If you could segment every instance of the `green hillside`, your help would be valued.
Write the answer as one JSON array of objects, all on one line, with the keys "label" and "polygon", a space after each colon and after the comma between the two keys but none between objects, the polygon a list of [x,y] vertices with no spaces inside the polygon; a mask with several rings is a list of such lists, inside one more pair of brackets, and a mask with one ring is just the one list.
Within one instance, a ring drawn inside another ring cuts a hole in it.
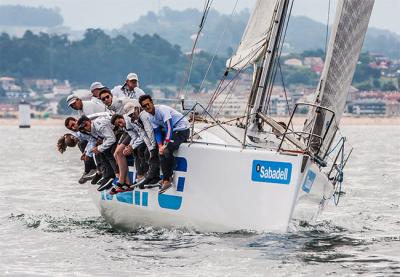
[{"label": "green hillside", "polygon": [[[141,34],[151,34],[156,33],[168,40],[172,43],[180,45],[184,51],[190,51],[192,44],[191,35],[197,32],[197,27],[200,21],[202,14],[199,10],[191,9],[180,11],[175,11],[168,8],[164,8],[159,15],[150,12],[146,15],[141,17],[136,21],[125,25],[117,30],[113,30],[113,34],[121,34],[129,36],[134,32]],[[199,46],[209,52],[213,52],[220,43],[220,55],[225,56],[237,47],[250,14],[248,10],[243,11],[233,17],[221,14],[212,9],[208,17]],[[319,49],[325,49],[326,33],[326,25],[303,16],[293,16],[290,20],[290,24],[287,31],[286,41],[290,46],[287,51],[296,53],[300,53],[306,50]],[[367,34],[364,46],[363,51],[378,52],[393,58],[400,58],[400,35],[382,29],[370,28]]]}]

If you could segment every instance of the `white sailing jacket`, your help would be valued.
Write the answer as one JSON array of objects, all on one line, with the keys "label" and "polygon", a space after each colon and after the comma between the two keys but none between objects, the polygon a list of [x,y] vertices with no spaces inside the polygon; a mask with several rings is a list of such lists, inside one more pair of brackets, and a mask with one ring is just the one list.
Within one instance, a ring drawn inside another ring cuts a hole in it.
[{"label": "white sailing jacket", "polygon": [[130,90],[126,87],[128,86],[122,86],[118,85],[120,86],[115,86],[111,91],[114,97],[121,98],[128,97],[126,98],[134,99],[138,100],[141,95],[145,95],[145,92],[141,89],[138,87],[136,87],[132,90]]},{"label": "white sailing jacket", "polygon": [[78,113],[80,116],[84,115],[88,116],[92,114],[98,113],[105,112],[107,111],[106,106],[102,103],[100,103],[96,101],[96,102],[92,100],[88,101],[82,101],[82,110],[79,110]]},{"label": "white sailing jacket", "polygon": [[91,136],[78,131],[79,132],[72,132],[72,135],[76,137],[80,141],[86,141],[88,142],[84,150],[84,154],[89,157],[92,157],[93,155],[93,154],[91,150],[96,146],[96,140]]},{"label": "white sailing jacket", "polygon": [[120,98],[116,98],[114,95],[110,106],[107,107],[108,111],[112,113],[113,114],[118,114],[123,115],[124,113],[124,106],[128,103],[133,101],[135,101],[131,99],[126,97]]},{"label": "white sailing jacket", "polygon": [[138,146],[144,141],[149,151],[156,149],[157,145],[155,138],[153,129],[147,112],[140,112],[139,119],[132,122],[130,117],[124,114],[124,119],[126,123],[126,130],[131,138],[131,143],[133,150]]},{"label": "white sailing jacket", "polygon": [[103,152],[108,149],[116,142],[116,138],[113,131],[113,125],[112,125],[109,117],[99,117],[95,119],[94,119],[91,124],[91,136],[92,136],[97,139],[101,139],[103,140],[102,144],[98,146],[98,148],[99,152]]}]

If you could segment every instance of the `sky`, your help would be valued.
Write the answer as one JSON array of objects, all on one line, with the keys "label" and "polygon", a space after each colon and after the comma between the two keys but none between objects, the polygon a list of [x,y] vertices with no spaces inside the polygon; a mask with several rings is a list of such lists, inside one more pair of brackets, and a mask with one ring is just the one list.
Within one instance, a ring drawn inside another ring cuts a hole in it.
[{"label": "sky", "polygon": [[[188,8],[195,8],[202,9],[205,0],[0,0],[0,5],[4,5],[9,4],[14,5],[39,6],[53,8],[58,7],[64,19],[64,25],[76,30],[83,30],[87,28],[96,28],[111,29],[118,28],[124,24],[132,22],[140,17],[150,11],[157,12],[162,7],[167,6],[173,9],[182,10]],[[400,18],[398,14],[400,10],[400,0],[376,0],[370,22],[370,26],[389,30],[400,35]],[[293,15],[304,15],[323,23],[327,21],[328,6],[329,0],[295,0],[293,10]],[[220,12],[227,14],[231,14],[236,0],[213,0],[212,7]],[[247,8],[251,10],[256,0],[237,0],[237,8],[238,11]],[[332,9],[336,4],[338,0],[330,0]]]}]

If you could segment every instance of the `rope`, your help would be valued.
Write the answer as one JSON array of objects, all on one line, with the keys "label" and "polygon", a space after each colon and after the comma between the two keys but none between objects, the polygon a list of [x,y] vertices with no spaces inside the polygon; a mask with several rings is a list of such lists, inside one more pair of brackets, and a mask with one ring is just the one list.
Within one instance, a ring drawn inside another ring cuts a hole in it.
[{"label": "rope", "polygon": [[329,155],[333,152],[334,152],[335,149],[339,146],[340,142],[344,141],[342,142],[344,143],[346,139],[346,138],[342,136],[334,147],[332,148],[331,149],[326,155],[328,156]]}]

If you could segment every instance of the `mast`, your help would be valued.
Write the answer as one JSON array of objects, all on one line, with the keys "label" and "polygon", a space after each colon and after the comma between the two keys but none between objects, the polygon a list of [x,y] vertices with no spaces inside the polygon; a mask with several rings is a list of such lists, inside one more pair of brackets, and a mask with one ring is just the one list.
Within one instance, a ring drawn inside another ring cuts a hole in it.
[{"label": "mast", "polygon": [[254,83],[253,86],[255,93],[255,100],[248,117],[250,117],[250,127],[252,131],[261,131],[261,127],[258,122],[257,112],[266,113],[271,91],[266,91],[271,89],[274,81],[274,66],[276,61],[279,57],[279,47],[286,16],[290,0],[281,0],[283,1],[278,1],[274,19],[270,40],[265,46],[265,54],[261,66],[256,69],[262,72],[258,83]]},{"label": "mast", "polygon": [[279,49],[289,4],[293,0],[258,0],[250,18],[238,49],[235,55],[227,61],[227,68],[241,69],[252,63],[255,68],[252,89],[249,96],[246,114],[247,122],[243,144],[245,144],[247,133],[249,130],[249,135],[254,136],[262,129],[258,119],[257,113],[266,111],[273,82],[274,70],[279,53]]}]

